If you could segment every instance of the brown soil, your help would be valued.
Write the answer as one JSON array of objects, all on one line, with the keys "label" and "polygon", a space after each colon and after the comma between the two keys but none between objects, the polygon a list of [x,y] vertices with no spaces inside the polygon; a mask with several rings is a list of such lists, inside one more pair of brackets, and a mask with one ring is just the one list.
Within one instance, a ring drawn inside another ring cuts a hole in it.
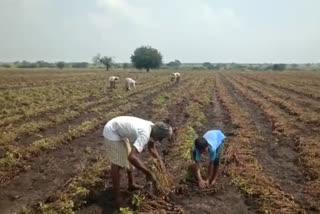
[{"label": "brown soil", "polygon": [[302,99],[320,101],[320,98],[318,97],[311,96],[311,95],[306,93],[300,92],[298,92],[289,88],[287,88],[273,84],[274,83],[268,83],[262,80],[253,78],[248,76],[244,76],[247,78],[254,81],[259,82],[270,87],[272,87],[289,94],[293,94],[298,97]]},{"label": "brown soil", "polygon": [[[191,182],[187,184],[187,188],[183,191],[184,193],[175,197],[175,201],[183,207],[185,213],[222,213],[253,213],[255,205],[248,199],[243,196],[234,186],[230,184],[230,180],[224,173],[224,162],[222,156],[222,162],[220,165],[220,171],[214,191],[206,192],[200,191],[196,182]],[[228,115],[221,105],[220,99],[216,95],[215,90],[212,95],[212,102],[210,105],[205,107],[204,111],[207,120],[202,129],[197,130],[198,135],[203,135],[206,131],[214,129],[221,129],[229,139],[233,137],[233,127],[230,126]],[[228,141],[226,141],[225,150],[228,150]],[[202,164],[206,167],[207,163],[205,160]]]},{"label": "brown soil", "polygon": [[[55,124],[58,126],[52,127],[48,127],[35,133],[26,134],[21,136],[16,140],[15,144],[19,146],[26,146],[35,141],[41,139],[45,137],[50,137],[55,135],[68,129],[69,126],[79,124],[84,121],[91,118],[96,117],[94,116],[98,114],[94,112],[90,112],[90,109],[113,102],[116,98],[114,93],[112,93],[112,90],[108,90],[106,94],[109,98],[104,101],[100,102],[98,98],[90,96],[83,99],[78,102],[81,103],[87,102],[92,104],[88,105],[87,111],[83,111],[80,115],[70,119],[69,121],[65,121],[62,125]],[[62,114],[67,108],[71,110],[77,109],[78,104],[58,109],[52,112],[45,112],[37,117],[33,117],[32,120],[33,122],[44,121],[48,120],[52,116]],[[27,121],[21,121],[14,125],[18,127]],[[134,92],[129,95],[127,99],[136,95],[140,93]],[[117,106],[111,104],[110,109],[117,107]],[[8,130],[5,131],[8,132]],[[0,156],[1,158],[1,153]]]},{"label": "brown soil", "polygon": [[[77,108],[78,104],[81,103],[88,103],[93,102],[96,100],[98,100],[98,98],[91,95],[88,96],[83,98],[77,101],[77,104],[69,105],[59,108],[43,112],[36,116],[31,118],[23,117],[20,119],[15,121],[15,122],[8,124],[10,123],[5,123],[2,125],[0,125],[1,129],[8,131],[7,130],[9,125],[9,128],[12,128],[13,125],[18,127],[19,126],[27,122],[33,121],[35,122],[48,119],[48,118],[52,116],[61,114],[67,109],[73,110],[73,109]],[[107,95],[108,96],[112,95],[108,92]]]},{"label": "brown soil", "polygon": [[298,162],[299,154],[295,148],[295,143],[294,139],[287,137],[286,138],[277,136],[273,134],[273,127],[271,122],[257,105],[249,101],[240,93],[232,87],[228,80],[223,77],[222,79],[229,92],[237,103],[249,112],[252,118],[251,122],[255,125],[257,131],[263,138],[257,138],[255,146],[256,158],[262,166],[267,175],[273,178],[278,185],[278,188],[293,196],[294,200],[310,213],[313,213],[314,208],[312,204],[313,198],[304,191],[304,184],[307,180],[303,173],[303,169]]},{"label": "brown soil", "polygon": [[[93,191],[89,197],[88,202],[84,207],[76,211],[77,214],[109,214],[118,213],[118,209],[116,208],[113,196],[111,179],[109,174],[103,179],[106,183],[102,188],[96,188],[96,191]],[[152,103],[153,99],[157,95],[153,95],[148,98],[141,101],[141,106],[137,107],[127,115],[131,115],[142,118],[147,120],[151,120],[153,112],[152,111]],[[124,199],[127,205],[130,206],[131,202],[130,200],[134,194],[139,191],[131,192],[127,191],[127,176],[124,170],[122,169],[120,183],[121,181],[121,191]],[[140,171],[136,170],[134,171],[136,183],[143,186],[145,183],[145,176]],[[167,149],[167,145],[156,145],[160,155],[166,154]],[[145,162],[150,156],[147,151],[143,151],[139,157]],[[171,85],[168,89],[162,92],[167,92],[171,90],[176,85]],[[164,157],[164,163],[165,161],[166,159]]]},{"label": "brown soil", "polygon": [[[24,205],[31,205],[40,201],[44,201],[48,198],[61,186],[69,179],[75,175],[81,170],[95,162],[99,156],[104,154],[102,131],[104,123],[97,130],[87,136],[76,139],[68,144],[59,146],[56,150],[40,154],[40,156],[24,165],[29,165],[29,168],[10,181],[10,183],[1,185],[0,202],[1,212],[6,213],[13,213],[19,211]],[[159,91],[148,95],[134,111],[141,111],[141,109],[148,109],[148,105]],[[125,112],[124,114],[130,115],[132,112]],[[167,88],[168,91],[173,85]]]},{"label": "brown soil", "polygon": [[[243,196],[235,187],[230,184],[229,178],[225,176],[223,168],[224,164],[222,160],[220,171],[221,172],[214,192],[200,192],[196,183],[188,183],[183,192],[175,195],[171,195],[171,203],[179,205],[184,209],[185,213],[210,213],[214,212],[221,213],[253,213],[256,205],[252,200]],[[213,102],[204,111],[207,117],[207,121],[204,128],[197,132],[202,135],[205,131],[212,129],[222,129],[229,139],[233,136],[233,127],[230,126],[228,115],[222,107],[219,99],[214,91],[213,96]],[[106,213],[118,213],[114,205],[111,187],[110,175],[107,175],[105,179],[107,180],[107,187],[105,191],[97,191],[92,193],[86,206],[76,212],[80,214],[89,213],[95,214]],[[182,126],[188,117],[182,112],[188,104],[193,101],[184,99],[179,104],[168,106],[169,117],[174,126]],[[132,113],[136,116],[148,119],[152,117],[152,108],[138,109]],[[172,153],[170,151],[166,151],[167,147],[166,146],[162,146],[158,149],[161,154],[166,153],[165,164],[170,172],[170,161]],[[123,171],[121,178],[123,193],[129,200],[133,194],[128,192],[125,190],[126,182],[126,176]],[[137,177],[136,175],[137,181],[140,185],[145,183],[144,177],[141,173],[136,171]],[[143,160],[148,159],[148,155],[146,152],[141,155]],[[171,172],[173,176],[182,177],[178,172]],[[151,105],[151,100],[147,101],[147,105]],[[128,206],[131,201],[127,201]],[[226,149],[229,147],[226,144]]]}]

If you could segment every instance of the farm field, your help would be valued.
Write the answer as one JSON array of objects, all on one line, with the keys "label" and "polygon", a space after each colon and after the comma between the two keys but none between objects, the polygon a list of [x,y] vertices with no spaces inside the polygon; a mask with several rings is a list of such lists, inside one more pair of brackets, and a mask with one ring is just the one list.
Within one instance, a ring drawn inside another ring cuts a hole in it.
[{"label": "farm field", "polygon": [[[0,70],[0,213],[118,213],[114,204],[111,185],[110,166],[106,158],[102,134],[103,125],[113,117],[123,115],[137,116],[154,122],[168,118],[173,127],[177,127],[173,141],[158,146],[168,171],[170,181],[168,185],[171,191],[159,196],[151,191],[142,174],[135,171],[138,183],[147,186],[142,190],[131,193],[126,191],[126,174],[122,172],[121,187],[131,210],[123,210],[122,213],[310,213],[320,213],[320,72],[263,72],[221,71],[217,72],[201,71],[181,71],[181,81],[177,84],[170,81],[171,70],[153,72],[121,71],[68,70],[64,71],[50,70]],[[222,158],[222,163],[216,186],[199,191],[196,180],[190,173],[192,139],[196,132],[200,136],[210,129],[221,129],[227,137]],[[105,89],[106,81],[110,75],[120,76],[120,82],[115,90]],[[124,77],[131,77],[137,81],[137,88],[128,92],[123,89]],[[144,161],[153,166],[149,155],[144,151],[141,155]]]}]

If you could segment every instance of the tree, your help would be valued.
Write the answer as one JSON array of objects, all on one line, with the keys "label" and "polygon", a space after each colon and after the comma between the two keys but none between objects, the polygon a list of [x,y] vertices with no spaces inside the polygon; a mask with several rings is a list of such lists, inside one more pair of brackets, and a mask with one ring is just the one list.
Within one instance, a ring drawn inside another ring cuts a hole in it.
[{"label": "tree", "polygon": [[41,60],[36,62],[37,66],[37,67],[42,68],[54,68],[56,65],[53,63],[51,63]]},{"label": "tree", "polygon": [[138,69],[146,69],[146,70],[148,73],[150,69],[159,68],[162,63],[162,56],[160,52],[156,49],[153,48],[149,46],[141,46],[135,50],[133,55],[131,57],[131,61],[135,68],[136,67]]},{"label": "tree", "polygon": [[112,66],[113,62],[113,61],[112,57],[109,57],[106,56],[99,58],[99,62],[105,66],[107,71],[108,71],[111,66]]},{"label": "tree", "polygon": [[2,63],[4,64],[0,64],[0,67],[6,68],[10,68],[12,66],[8,63]]},{"label": "tree", "polygon": [[122,69],[126,69],[130,67],[130,64],[128,63],[123,63],[122,67],[124,68]]},{"label": "tree", "polygon": [[62,61],[58,62],[57,61],[56,65],[59,69],[63,69],[65,65],[66,64]]},{"label": "tree", "polygon": [[19,68],[36,68],[37,66],[37,64],[35,63],[30,62],[23,60],[25,61],[23,61],[16,66]]},{"label": "tree", "polygon": [[215,67],[209,62],[205,62],[201,65],[204,65],[202,66],[208,69],[212,69]]},{"label": "tree", "polygon": [[167,66],[172,67],[176,67],[176,68],[180,67],[181,63],[179,60],[175,60],[173,61],[172,61],[168,63],[167,62]]},{"label": "tree", "polygon": [[72,63],[71,64],[72,68],[86,68],[90,65],[89,64],[88,62],[74,62]]},{"label": "tree", "polygon": [[273,70],[282,71],[286,69],[286,64],[274,64],[273,66]]}]

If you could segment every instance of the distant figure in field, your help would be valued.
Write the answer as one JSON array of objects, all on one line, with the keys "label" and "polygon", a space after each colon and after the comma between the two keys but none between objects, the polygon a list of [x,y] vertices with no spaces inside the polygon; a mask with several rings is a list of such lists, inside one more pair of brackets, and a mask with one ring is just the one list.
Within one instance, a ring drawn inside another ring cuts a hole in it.
[{"label": "distant figure in field", "polygon": [[[194,145],[192,151],[192,158],[194,162],[194,171],[197,178],[199,187],[202,189],[215,184],[217,176],[219,165],[221,153],[222,153],[223,143],[226,137],[220,130],[211,130],[206,132],[203,137],[199,137],[194,141]],[[209,154],[209,162],[207,176],[203,178],[200,171],[200,159],[202,154]]]},{"label": "distant figure in field", "polygon": [[174,81],[175,83],[179,83],[180,79],[180,73],[175,72],[177,73],[172,73],[171,81]]},{"label": "distant figure in field", "polygon": [[134,88],[135,89],[136,88],[135,84],[136,86],[136,81],[131,78],[126,78],[125,81],[125,89],[128,91],[132,89],[130,88]]},{"label": "distant figure in field", "polygon": [[119,77],[115,76],[110,76],[109,79],[110,88],[113,89],[111,88],[116,88],[116,83],[119,79]]},{"label": "distant figure in field", "polygon": [[132,170],[135,168],[139,170],[146,176],[147,180],[157,183],[157,179],[150,169],[146,167],[139,157],[139,154],[147,147],[151,156],[155,158],[159,161],[161,168],[165,167],[160,156],[157,151],[154,143],[160,142],[166,138],[170,139],[173,133],[172,127],[168,124],[164,122],[159,122],[155,123],[135,117],[129,116],[120,116],[108,121],[103,130],[104,142],[106,146],[106,154],[111,164],[111,174],[116,203],[120,207],[123,205],[120,190],[120,169],[124,169],[127,170],[128,180],[128,190],[134,190],[142,188],[135,183]]}]

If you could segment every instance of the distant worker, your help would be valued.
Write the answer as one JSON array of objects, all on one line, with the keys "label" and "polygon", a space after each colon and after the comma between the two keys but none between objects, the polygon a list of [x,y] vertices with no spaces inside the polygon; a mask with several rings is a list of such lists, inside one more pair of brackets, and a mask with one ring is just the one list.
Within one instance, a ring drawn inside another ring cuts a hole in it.
[{"label": "distant worker", "polygon": [[180,73],[175,72],[177,73],[172,73],[171,81],[174,81],[175,83],[179,83],[180,79]]},{"label": "distant worker", "polygon": [[[199,187],[202,189],[215,184],[217,176],[218,169],[224,141],[226,137],[220,130],[211,130],[206,132],[203,137],[199,137],[195,139],[192,153],[192,158],[194,161],[194,171],[197,178]],[[209,162],[207,176],[203,178],[200,171],[200,162],[201,154],[209,154]]]},{"label": "distant worker", "polygon": [[110,88],[113,89],[111,88],[116,88],[116,83],[119,79],[119,77],[115,76],[110,76],[109,79]]},{"label": "distant worker", "polygon": [[125,89],[128,91],[132,89],[130,88],[134,88],[135,89],[136,88],[135,83],[136,85],[136,81],[131,78],[126,78],[125,81]]},{"label": "distant worker", "polygon": [[124,168],[127,170],[128,180],[128,190],[135,190],[140,188],[135,182],[132,172],[133,166],[145,174],[147,180],[157,183],[155,175],[147,168],[139,158],[138,154],[142,152],[145,146],[147,146],[150,154],[160,162],[160,166],[164,168],[164,165],[159,155],[155,146],[155,142],[160,142],[166,138],[171,138],[173,131],[170,125],[164,122],[158,122],[154,124],[150,121],[144,120],[136,117],[128,116],[119,116],[109,121],[104,127],[103,134],[106,146],[106,154],[111,163],[111,173],[114,193],[116,202],[119,207],[123,206],[120,191],[120,169]]}]

